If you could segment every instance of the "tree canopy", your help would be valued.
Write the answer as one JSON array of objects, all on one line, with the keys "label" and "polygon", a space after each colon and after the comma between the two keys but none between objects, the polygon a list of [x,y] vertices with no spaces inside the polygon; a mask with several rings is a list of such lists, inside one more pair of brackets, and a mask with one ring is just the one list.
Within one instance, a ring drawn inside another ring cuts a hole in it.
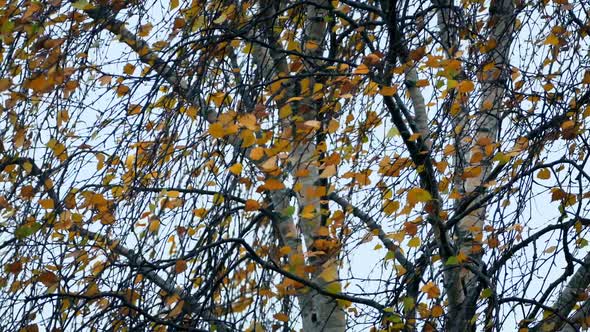
[{"label": "tree canopy", "polygon": [[138,331],[498,331],[576,331],[590,325],[588,229],[590,207],[589,124],[590,108],[590,9],[585,1],[561,0],[186,0],[145,1],[109,0],[0,0],[0,266],[0,331]]}]

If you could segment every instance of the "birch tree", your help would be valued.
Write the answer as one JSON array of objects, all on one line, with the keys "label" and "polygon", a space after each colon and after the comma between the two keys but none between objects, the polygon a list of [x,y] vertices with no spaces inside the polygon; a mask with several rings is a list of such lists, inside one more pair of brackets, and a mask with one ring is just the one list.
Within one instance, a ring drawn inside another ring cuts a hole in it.
[{"label": "birch tree", "polygon": [[11,1],[0,1],[0,254],[0,329],[10,331],[140,330],[187,331],[577,331],[590,326],[590,255],[588,245],[590,167],[588,163],[590,100],[588,58],[590,22],[587,3],[574,1],[452,0],[271,0],[167,1],[85,0]]}]

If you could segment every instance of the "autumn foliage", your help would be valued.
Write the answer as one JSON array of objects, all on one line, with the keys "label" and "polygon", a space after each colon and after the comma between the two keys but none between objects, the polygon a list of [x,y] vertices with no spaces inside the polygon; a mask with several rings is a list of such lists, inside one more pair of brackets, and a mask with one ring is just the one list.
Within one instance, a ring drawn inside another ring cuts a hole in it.
[{"label": "autumn foliage", "polygon": [[590,71],[587,67],[590,27],[587,3],[569,0],[423,0],[215,0],[128,1],[124,0],[0,0],[0,267],[0,331],[277,331],[575,331],[590,326],[588,227],[590,223],[590,170],[589,161]]}]

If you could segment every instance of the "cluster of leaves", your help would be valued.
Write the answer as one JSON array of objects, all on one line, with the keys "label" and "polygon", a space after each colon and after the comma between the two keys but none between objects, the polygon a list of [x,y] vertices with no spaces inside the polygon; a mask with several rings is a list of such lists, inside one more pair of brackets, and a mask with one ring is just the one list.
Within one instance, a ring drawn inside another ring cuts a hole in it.
[{"label": "cluster of leaves", "polygon": [[[588,142],[590,69],[585,69],[590,28],[584,4],[559,0],[530,2],[516,1],[368,1],[222,0],[218,1],[0,0],[0,280],[0,309],[2,330],[74,330],[82,328],[126,330],[296,330],[313,326],[316,330],[373,329],[450,329],[460,306],[469,327],[558,330],[574,309],[585,308],[590,280],[584,269],[589,207]],[[560,288],[577,281],[574,301],[563,304]],[[583,326],[577,314],[570,325]],[[473,302],[456,304],[461,295]],[[506,19],[509,27],[495,35]],[[504,47],[509,57],[497,60]]]}]

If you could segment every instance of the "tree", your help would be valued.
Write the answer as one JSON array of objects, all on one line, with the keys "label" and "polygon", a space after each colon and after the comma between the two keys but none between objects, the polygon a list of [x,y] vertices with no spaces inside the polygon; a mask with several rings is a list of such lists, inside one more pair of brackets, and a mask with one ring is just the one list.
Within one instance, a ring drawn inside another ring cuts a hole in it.
[{"label": "tree", "polygon": [[0,119],[0,224],[2,231],[0,242],[1,329],[15,331],[127,330],[306,331],[382,330],[389,331],[502,331],[576,331],[589,325],[590,258],[587,236],[590,190],[589,159],[590,70],[586,69],[590,23],[585,3],[565,0],[522,1],[436,0],[378,1],[276,0],[162,1],[86,0],[14,1],[0,1]]}]

